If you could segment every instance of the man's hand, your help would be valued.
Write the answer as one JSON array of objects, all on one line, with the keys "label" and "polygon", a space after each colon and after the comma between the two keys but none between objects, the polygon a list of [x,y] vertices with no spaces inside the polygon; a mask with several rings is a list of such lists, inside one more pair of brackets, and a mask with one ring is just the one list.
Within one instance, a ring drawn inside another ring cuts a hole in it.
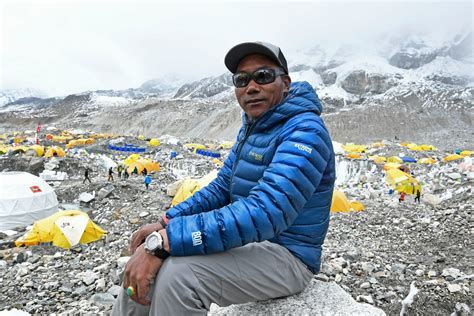
[{"label": "man's hand", "polygon": [[153,232],[156,231],[163,229],[162,225],[159,223],[151,223],[153,224],[148,224],[141,227],[133,234],[131,239],[131,243],[129,247],[129,253],[133,255],[138,247],[143,244],[147,236]]},{"label": "man's hand", "polygon": [[162,264],[162,259],[159,258],[147,253],[144,249],[143,244],[136,249],[136,251],[127,263],[125,270],[123,286],[126,291],[129,286],[131,286],[135,289],[135,294],[129,298],[142,305],[150,305],[151,301],[147,297],[150,291],[150,285],[154,280]]}]

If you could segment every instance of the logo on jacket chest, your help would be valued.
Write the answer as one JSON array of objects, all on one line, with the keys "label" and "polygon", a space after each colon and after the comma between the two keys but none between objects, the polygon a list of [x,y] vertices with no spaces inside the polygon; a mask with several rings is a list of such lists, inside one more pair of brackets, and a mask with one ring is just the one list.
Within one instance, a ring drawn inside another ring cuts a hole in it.
[{"label": "logo on jacket chest", "polygon": [[263,159],[263,155],[261,154],[259,154],[253,151],[250,151],[248,155],[251,158],[257,161],[262,161]]}]

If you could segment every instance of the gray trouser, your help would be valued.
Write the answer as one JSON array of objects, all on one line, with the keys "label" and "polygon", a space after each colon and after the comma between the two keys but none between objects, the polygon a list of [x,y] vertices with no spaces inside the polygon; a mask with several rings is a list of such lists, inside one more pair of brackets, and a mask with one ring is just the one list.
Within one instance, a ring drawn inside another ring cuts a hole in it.
[{"label": "gray trouser", "polygon": [[224,252],[210,255],[179,257],[170,257],[165,260],[154,283],[151,306],[142,306],[129,299],[123,289],[119,295],[112,311],[112,315],[206,315],[212,302],[222,307],[229,305],[289,296],[300,292],[306,287],[313,275],[303,263],[285,248],[277,244],[266,241],[259,243],[253,243]]}]

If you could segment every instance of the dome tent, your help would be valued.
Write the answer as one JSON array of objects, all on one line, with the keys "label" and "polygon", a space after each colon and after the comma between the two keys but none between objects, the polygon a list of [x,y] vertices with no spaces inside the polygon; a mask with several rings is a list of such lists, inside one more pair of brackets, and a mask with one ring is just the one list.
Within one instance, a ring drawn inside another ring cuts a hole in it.
[{"label": "dome tent", "polygon": [[0,174],[0,230],[6,230],[21,226],[33,224],[36,220],[44,218],[56,212],[58,208],[58,200],[53,188],[52,188],[42,179],[26,172],[5,172]]}]

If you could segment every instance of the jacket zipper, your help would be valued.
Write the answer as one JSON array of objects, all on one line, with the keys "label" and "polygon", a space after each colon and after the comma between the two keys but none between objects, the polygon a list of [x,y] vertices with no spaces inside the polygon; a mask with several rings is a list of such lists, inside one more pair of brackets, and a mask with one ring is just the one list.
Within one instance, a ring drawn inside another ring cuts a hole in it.
[{"label": "jacket zipper", "polygon": [[240,156],[242,148],[247,139],[250,135],[254,127],[256,122],[253,122],[247,129],[243,138],[240,142],[237,149],[236,154],[236,159],[232,169],[232,171],[229,184],[229,190],[230,200],[231,204],[233,202],[232,193],[232,185],[233,177],[240,159]]}]

